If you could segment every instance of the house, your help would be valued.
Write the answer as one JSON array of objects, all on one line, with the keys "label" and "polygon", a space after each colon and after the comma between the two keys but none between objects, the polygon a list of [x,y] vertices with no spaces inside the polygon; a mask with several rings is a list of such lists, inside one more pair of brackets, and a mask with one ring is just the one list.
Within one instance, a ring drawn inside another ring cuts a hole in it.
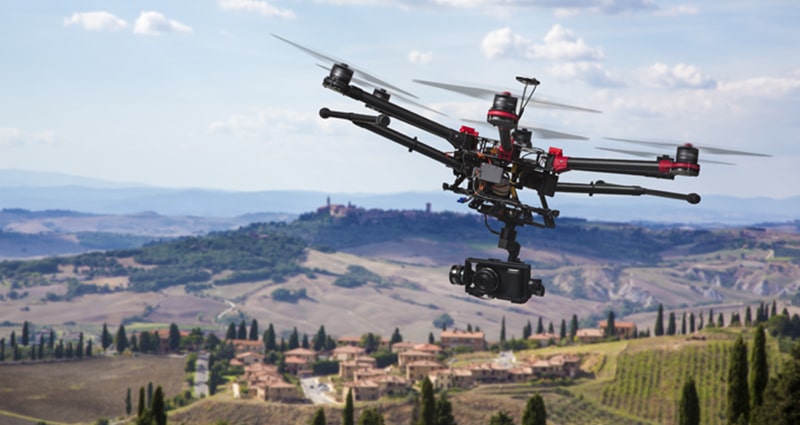
[{"label": "house", "polygon": [[391,352],[394,353],[400,353],[414,349],[415,346],[419,345],[419,344],[411,342],[398,342],[391,345]]},{"label": "house", "polygon": [[353,378],[355,372],[367,369],[375,369],[376,363],[376,359],[366,356],[361,356],[352,360],[344,361],[339,364],[339,376],[345,379]]},{"label": "house", "polygon": [[[634,322],[630,322],[618,321],[614,320],[614,335],[621,338],[626,339],[635,338],[637,330]],[[605,336],[606,335],[608,326],[607,321],[603,320],[598,323],[600,331],[601,330]]]},{"label": "house", "polygon": [[533,368],[530,366],[516,366],[508,369],[507,381],[517,383],[530,381],[534,376]]},{"label": "house", "polygon": [[560,337],[552,333],[543,333],[541,334],[535,334],[528,336],[527,340],[532,342],[536,344],[540,347],[542,347],[550,345],[551,341],[559,341]]},{"label": "house", "polygon": [[363,381],[356,381],[345,383],[342,390],[343,392],[343,398],[346,397],[348,391],[352,389],[353,399],[355,401],[372,401],[377,400],[380,396],[380,390],[378,384],[369,380]]},{"label": "house", "polygon": [[567,377],[574,378],[579,373],[580,357],[576,355],[560,354],[547,359],[538,359],[533,362],[531,366],[533,370],[533,376],[538,379],[545,378],[562,378]]},{"label": "house", "polygon": [[600,341],[604,338],[604,332],[600,329],[578,329],[576,335],[576,339],[583,343],[592,343]]},{"label": "house", "polygon": [[291,357],[296,357],[304,359],[307,363],[311,364],[317,360],[317,352],[313,350],[304,348],[297,348],[285,352],[284,356],[288,357],[293,356]]},{"label": "house", "polygon": [[312,364],[305,358],[300,357],[296,356],[289,356],[284,359],[284,364],[286,368],[286,372],[293,375],[300,377],[310,376],[312,373]]},{"label": "house", "polygon": [[475,332],[471,332],[456,330],[443,330],[440,335],[441,343],[441,347],[444,349],[451,349],[461,347],[465,347],[470,349],[473,351],[484,351],[486,346],[485,336],[482,331]]},{"label": "house", "polygon": [[410,350],[398,354],[398,366],[403,367],[410,363],[417,361],[423,360],[436,361],[436,355],[429,352],[426,352],[414,350]]},{"label": "house", "polygon": [[419,344],[412,348],[416,351],[434,354],[434,355],[438,355],[442,350],[442,349],[439,345],[433,344]]},{"label": "house", "polygon": [[262,363],[255,363],[245,366],[245,371],[244,378],[252,392],[260,399],[265,401],[288,402],[298,401],[301,397],[297,387],[284,381],[274,365],[266,365]]},{"label": "house", "polygon": [[429,376],[435,390],[447,390],[453,388],[468,388],[474,385],[474,379],[472,373],[469,369],[459,368],[448,368],[433,371]]},{"label": "house", "polygon": [[241,363],[241,365],[250,365],[256,363],[263,363],[264,359],[264,355],[257,353],[247,351],[249,352],[242,353],[235,356],[235,360]]},{"label": "house", "polygon": [[361,337],[353,336],[342,336],[344,337],[337,338],[336,341],[338,347],[347,346],[359,346],[361,342]]},{"label": "house", "polygon": [[406,365],[406,378],[408,381],[415,382],[423,379],[428,376],[432,372],[444,368],[442,364],[436,361],[426,360],[419,360],[414,362],[413,362]]},{"label": "house", "polygon": [[379,386],[379,392],[381,396],[386,396],[401,395],[406,393],[409,391],[410,387],[409,381],[405,378],[400,376],[384,374],[386,375],[371,379]]},{"label": "house", "polygon": [[338,361],[342,362],[346,361],[355,360],[357,357],[362,356],[366,353],[365,349],[361,347],[346,345],[347,346],[336,347],[333,351],[333,358]]},{"label": "house", "polygon": [[295,385],[285,382],[276,382],[271,384],[267,387],[265,400],[277,402],[292,402],[301,400],[302,398],[298,389]]},{"label": "house", "polygon": [[227,343],[232,344],[235,354],[239,354],[247,352],[253,352],[261,354],[265,354],[265,347],[263,341],[241,340],[236,339],[226,340]]},{"label": "house", "polygon": [[481,363],[467,366],[467,368],[472,374],[474,380],[481,383],[504,382],[508,376],[508,368],[502,367],[494,363]]}]

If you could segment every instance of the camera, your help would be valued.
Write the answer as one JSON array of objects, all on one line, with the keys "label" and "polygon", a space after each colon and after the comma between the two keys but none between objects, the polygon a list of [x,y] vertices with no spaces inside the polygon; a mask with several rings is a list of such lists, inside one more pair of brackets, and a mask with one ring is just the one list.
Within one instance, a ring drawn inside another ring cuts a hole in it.
[{"label": "camera", "polygon": [[450,284],[463,286],[468,294],[481,298],[495,298],[509,301],[513,303],[526,303],[532,295],[543,296],[545,289],[540,279],[530,279],[531,270],[530,265],[519,262],[505,262],[494,259],[486,259],[466,258],[464,266],[456,265],[452,266],[449,274]]}]

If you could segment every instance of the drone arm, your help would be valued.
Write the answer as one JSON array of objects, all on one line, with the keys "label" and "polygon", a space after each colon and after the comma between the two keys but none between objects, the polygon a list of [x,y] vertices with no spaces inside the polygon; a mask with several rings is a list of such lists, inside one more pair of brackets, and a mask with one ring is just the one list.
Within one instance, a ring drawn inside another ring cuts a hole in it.
[{"label": "drone arm", "polygon": [[550,148],[549,153],[552,157],[553,172],[560,173],[571,170],[633,175],[666,179],[674,179],[675,175],[695,176],[699,174],[700,167],[697,163],[697,152],[687,152],[688,147],[679,147],[676,156],[678,160],[665,156],[660,157],[653,161],[613,159],[568,157],[563,155],[561,150],[556,148]]},{"label": "drone arm", "polygon": [[603,181],[597,181],[589,184],[571,183],[557,183],[556,192],[575,193],[585,193],[591,196],[595,194],[626,195],[636,196],[647,195],[675,199],[684,200],[692,204],[696,204],[700,202],[700,196],[695,193],[684,194],[666,191],[650,189],[638,186],[631,186],[610,184]]},{"label": "drone arm", "polygon": [[462,167],[462,163],[454,158],[426,144],[421,142],[415,138],[411,138],[397,131],[378,124],[353,120],[352,122],[357,126],[393,141],[409,149],[409,152],[418,152],[427,157],[437,161],[454,170],[460,170]]}]

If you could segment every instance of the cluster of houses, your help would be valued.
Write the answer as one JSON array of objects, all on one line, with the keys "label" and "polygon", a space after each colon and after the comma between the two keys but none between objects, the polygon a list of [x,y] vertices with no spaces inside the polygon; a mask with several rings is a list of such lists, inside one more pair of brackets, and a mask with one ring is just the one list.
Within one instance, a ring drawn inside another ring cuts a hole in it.
[{"label": "cluster of houses", "polygon": [[[298,348],[284,352],[284,364],[287,372],[302,378],[312,375],[312,365],[319,359],[339,361],[339,378],[342,398],[351,390],[355,400],[362,401],[376,400],[385,396],[402,395],[409,391],[414,383],[428,377],[437,390],[456,388],[468,388],[481,383],[497,383],[522,382],[544,378],[574,377],[579,373],[580,360],[579,356],[559,355],[549,358],[535,358],[508,364],[488,362],[460,367],[451,367],[441,362],[440,355],[443,350],[465,347],[475,351],[486,350],[484,332],[468,332],[456,330],[441,331],[440,344],[422,344],[407,342],[399,342],[390,345],[383,341],[391,352],[397,354],[397,363],[384,368],[378,368],[376,359],[367,355],[366,350],[357,345],[361,338],[345,337],[337,339],[338,346],[330,352],[321,353],[310,349]],[[250,393],[263,400],[284,402],[297,401],[303,397],[301,390],[295,385],[285,382],[276,366],[263,364],[263,344],[257,341],[244,341],[234,340],[233,344],[237,354],[231,364],[244,366],[244,379],[247,383]]]}]

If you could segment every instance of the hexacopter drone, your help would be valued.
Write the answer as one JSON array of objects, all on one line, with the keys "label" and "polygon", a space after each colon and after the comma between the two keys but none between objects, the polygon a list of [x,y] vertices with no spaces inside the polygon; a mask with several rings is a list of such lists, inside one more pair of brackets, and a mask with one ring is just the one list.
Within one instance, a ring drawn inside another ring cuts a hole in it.
[{"label": "hexacopter drone", "polygon": [[[640,160],[568,157],[558,148],[540,149],[531,144],[533,133],[541,138],[582,139],[582,137],[543,129],[521,127],[519,122],[529,102],[549,107],[594,112],[599,111],[535,99],[533,94],[540,81],[530,77],[516,77],[524,87],[522,96],[477,88],[419,80],[415,82],[478,97],[494,96],[485,120],[499,131],[498,139],[483,137],[473,128],[465,126],[455,130],[391,102],[392,96],[422,108],[429,109],[404,97],[412,95],[363,71],[323,54],[273,34],[277,38],[331,65],[328,76],[322,82],[323,86],[361,103],[377,113],[365,114],[319,109],[320,117],[342,119],[430,158],[451,169],[455,177],[452,183],[443,183],[443,189],[462,195],[459,201],[486,217],[493,217],[503,224],[499,237],[498,247],[508,252],[508,260],[467,258],[464,265],[453,265],[448,278],[453,285],[463,285],[468,294],[483,298],[494,298],[525,304],[532,295],[543,296],[545,289],[540,279],[531,279],[531,267],[519,259],[520,245],[516,240],[516,227],[527,225],[553,229],[560,211],[549,208],[546,199],[560,192],[624,195],[648,195],[683,200],[695,205],[701,201],[697,193],[685,194],[596,181],[587,184],[559,182],[561,173],[572,170],[642,176],[673,180],[677,176],[699,176],[698,147],[688,143],[678,146],[675,156],[661,155],[654,160]],[[392,128],[391,119],[397,119],[449,143],[455,151],[446,153]],[[528,205],[519,199],[518,192],[527,188],[538,193],[539,206]],[[708,148],[710,153],[767,156],[747,152]],[[617,152],[641,155],[640,151],[610,150]],[[366,91],[355,84],[373,88],[372,92]],[[626,142],[640,142],[632,139],[611,139]]]}]

